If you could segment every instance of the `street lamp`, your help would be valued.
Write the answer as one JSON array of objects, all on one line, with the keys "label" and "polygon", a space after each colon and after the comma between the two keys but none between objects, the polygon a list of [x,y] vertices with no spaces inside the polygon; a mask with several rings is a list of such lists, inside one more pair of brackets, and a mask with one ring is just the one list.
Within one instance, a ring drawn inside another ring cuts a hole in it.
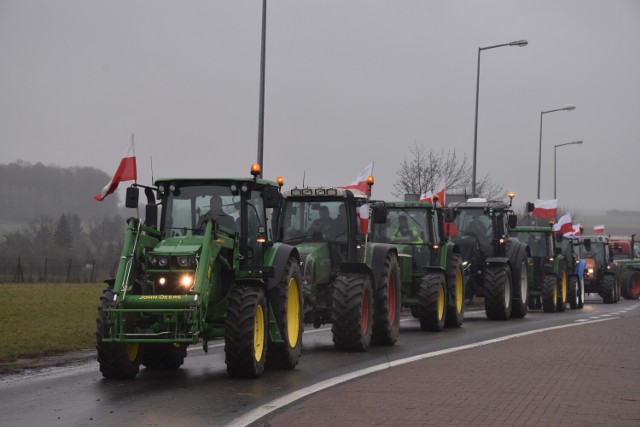
[{"label": "street lamp", "polygon": [[506,46],[516,46],[523,47],[528,45],[528,41],[524,40],[520,40],[507,43],[484,47],[479,47],[478,50],[477,73],[476,98],[475,109],[475,122],[474,137],[473,160],[472,192],[472,197],[476,197],[476,170],[477,148],[477,139],[478,117],[479,86],[480,72],[480,57],[481,51]]},{"label": "street lamp", "polygon": [[556,188],[556,175],[557,171],[556,166],[556,152],[558,147],[575,144],[581,144],[584,142],[581,140],[577,140],[579,141],[576,141],[560,144],[554,146],[554,199],[556,199],[557,198],[556,193],[557,195]]},{"label": "street lamp", "polygon": [[540,115],[540,124],[539,147],[539,152],[538,173],[537,194],[537,198],[540,199],[540,193],[541,171],[541,158],[542,136],[542,130],[543,114],[550,113],[560,111],[570,111],[576,108],[574,105],[569,104],[563,107],[557,109],[542,111]]},{"label": "street lamp", "polygon": [[264,167],[263,160],[264,120],[265,76],[266,37],[266,24],[267,0],[263,0],[262,17],[261,48],[260,77],[259,100],[259,113],[258,136],[257,162],[260,166],[260,173],[258,177],[262,179]]}]

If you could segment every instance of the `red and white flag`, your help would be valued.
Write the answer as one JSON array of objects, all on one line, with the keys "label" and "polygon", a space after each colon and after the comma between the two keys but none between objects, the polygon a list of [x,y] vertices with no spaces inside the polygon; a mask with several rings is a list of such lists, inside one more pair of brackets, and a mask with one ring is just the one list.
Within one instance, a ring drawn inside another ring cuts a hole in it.
[{"label": "red and white flag", "polygon": [[556,233],[564,234],[573,232],[573,226],[571,216],[569,212],[560,218],[553,228]]},{"label": "red and white flag", "polygon": [[431,191],[427,191],[427,192],[421,194],[419,200],[421,202],[425,202],[432,203],[433,194]]},{"label": "red and white flag", "polygon": [[361,191],[369,196],[369,188],[367,182],[368,177],[372,175],[373,166],[373,162],[366,167],[362,170],[355,180],[349,185],[345,186],[341,186],[341,188],[350,189],[355,189]]},{"label": "red and white flag", "polygon": [[545,200],[536,199],[534,203],[534,209],[532,212],[532,217],[549,218],[555,218],[557,211],[557,205],[558,201],[557,199]]},{"label": "red and white flag", "polygon": [[581,227],[582,227],[581,224],[575,224],[577,225],[573,225],[573,231],[571,235],[575,236],[579,236],[582,234]]},{"label": "red and white flag", "polygon": [[596,225],[594,228],[594,230],[595,232],[600,234],[601,233],[605,233],[605,226],[603,225]]},{"label": "red and white flag", "polygon": [[114,192],[117,188],[119,183],[126,181],[137,181],[137,171],[133,137],[115,173],[109,182],[105,186],[100,193],[95,195],[94,200],[101,201],[108,195]]},{"label": "red and white flag", "polygon": [[438,202],[443,206],[445,206],[446,196],[445,188],[446,184],[446,181],[444,176],[442,176],[437,183],[433,192],[434,195],[438,196]]},{"label": "red and white flag", "polygon": [[369,214],[369,205],[367,204],[363,204],[358,208],[357,215],[360,221],[360,225],[362,234],[368,234]]}]

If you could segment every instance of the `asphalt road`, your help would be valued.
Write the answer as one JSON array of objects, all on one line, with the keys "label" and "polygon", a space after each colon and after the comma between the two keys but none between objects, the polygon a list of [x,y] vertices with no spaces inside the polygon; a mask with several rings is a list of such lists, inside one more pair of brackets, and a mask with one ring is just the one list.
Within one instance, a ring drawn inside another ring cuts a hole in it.
[{"label": "asphalt road", "polygon": [[256,421],[252,414],[266,414],[279,409],[275,399],[291,400],[292,393],[313,389],[314,385],[337,378],[347,378],[350,373],[378,367],[408,358],[512,335],[555,326],[580,323],[618,316],[621,311],[640,305],[638,301],[621,300],[619,304],[605,305],[598,299],[589,299],[583,309],[551,314],[532,311],[523,319],[498,322],[486,320],[483,311],[467,311],[463,328],[446,330],[440,333],[421,332],[417,321],[409,316],[402,318],[400,339],[394,347],[372,347],[368,353],[341,353],[333,350],[329,324],[319,329],[308,328],[305,332],[303,356],[298,367],[292,371],[268,371],[258,380],[235,380],[227,377],[222,342],[210,343],[209,353],[205,354],[201,348],[191,348],[182,369],[172,372],[160,372],[143,369],[135,381],[103,380],[95,361],[74,366],[34,371],[26,374],[0,377],[0,412],[3,425],[14,426],[153,425],[223,425]]}]

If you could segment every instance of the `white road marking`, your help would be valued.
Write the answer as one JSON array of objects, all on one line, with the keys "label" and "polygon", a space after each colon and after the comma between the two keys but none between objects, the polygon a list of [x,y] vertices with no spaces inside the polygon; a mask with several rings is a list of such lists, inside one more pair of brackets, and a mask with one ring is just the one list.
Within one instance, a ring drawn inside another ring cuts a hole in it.
[{"label": "white road marking", "polygon": [[331,378],[293,392],[273,400],[251,411],[227,424],[228,427],[237,427],[246,426],[256,421],[270,413],[309,395],[348,381],[373,373],[409,363],[446,354],[478,347],[538,333],[610,320],[617,319],[612,317],[606,319],[586,320],[582,323],[574,323],[519,333],[466,345],[451,348],[432,352],[392,361]]}]

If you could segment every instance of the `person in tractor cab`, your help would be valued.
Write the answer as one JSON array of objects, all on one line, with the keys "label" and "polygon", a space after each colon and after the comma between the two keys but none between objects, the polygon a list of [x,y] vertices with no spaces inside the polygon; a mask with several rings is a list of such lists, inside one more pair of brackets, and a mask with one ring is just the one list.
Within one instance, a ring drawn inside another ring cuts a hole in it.
[{"label": "person in tractor cab", "polygon": [[319,206],[319,218],[314,221],[309,229],[309,232],[314,233],[320,233],[324,234],[328,232],[332,225],[334,220],[331,218],[328,206]]},{"label": "person in tractor cab", "polygon": [[333,240],[342,241],[346,241],[347,235],[347,219],[345,214],[346,208],[342,203],[339,207],[339,213],[337,217],[333,220],[327,231],[328,239]]},{"label": "person in tractor cab", "polygon": [[467,234],[473,234],[479,239],[486,237],[487,232],[487,228],[482,222],[478,216],[473,216],[472,219],[467,228]]},{"label": "person in tractor cab", "polygon": [[218,195],[213,195],[210,199],[210,207],[209,211],[200,217],[197,228],[199,230],[203,230],[207,220],[212,220],[216,221],[220,225],[229,228],[236,231],[236,222],[233,217],[227,214],[222,208],[222,198]]},{"label": "person in tractor cab", "polygon": [[405,215],[401,215],[398,219],[398,226],[397,230],[393,234],[392,239],[399,242],[421,243],[423,242],[415,226],[409,226],[407,217]]}]

